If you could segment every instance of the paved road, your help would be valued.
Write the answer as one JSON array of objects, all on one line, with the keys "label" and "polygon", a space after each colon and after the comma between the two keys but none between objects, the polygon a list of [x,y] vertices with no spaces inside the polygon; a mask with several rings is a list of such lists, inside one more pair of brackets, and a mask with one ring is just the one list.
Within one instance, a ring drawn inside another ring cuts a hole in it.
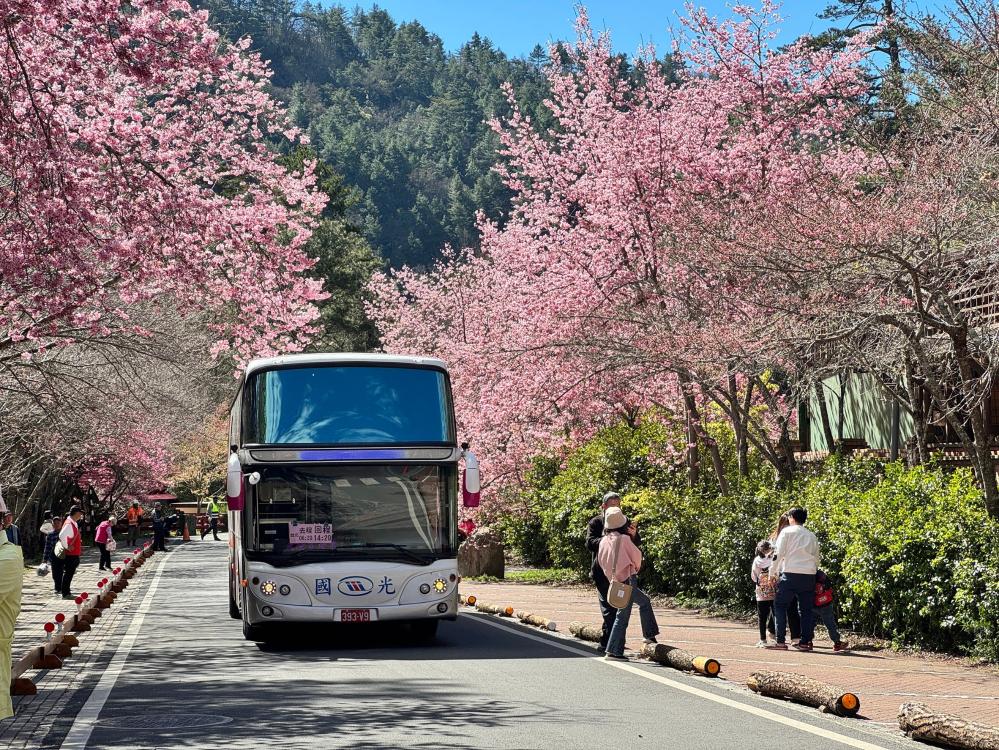
[{"label": "paved road", "polygon": [[375,629],[294,629],[281,642],[263,647],[243,640],[239,623],[227,617],[225,544],[204,541],[181,546],[164,557],[119,649],[67,735],[52,746],[67,748],[316,748],[587,748],[591,747],[829,749],[909,746],[860,724],[827,717],[651,665],[614,665],[589,655],[587,647],[470,613],[443,625],[435,645],[413,645],[404,631],[379,626]]}]

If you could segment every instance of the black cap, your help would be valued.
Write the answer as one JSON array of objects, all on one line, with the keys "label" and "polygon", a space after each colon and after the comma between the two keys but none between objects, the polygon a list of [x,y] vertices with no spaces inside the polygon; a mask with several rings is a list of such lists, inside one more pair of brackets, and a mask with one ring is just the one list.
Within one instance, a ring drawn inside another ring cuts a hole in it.
[{"label": "black cap", "polygon": [[77,513],[83,513],[82,508],[78,505],[73,505],[70,509],[68,515],[71,516]]}]

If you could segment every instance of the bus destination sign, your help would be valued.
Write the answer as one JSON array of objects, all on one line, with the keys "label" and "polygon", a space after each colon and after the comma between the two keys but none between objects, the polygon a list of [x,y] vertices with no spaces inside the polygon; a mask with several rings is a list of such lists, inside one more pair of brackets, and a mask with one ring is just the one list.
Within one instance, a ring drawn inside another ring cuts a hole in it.
[{"label": "bus destination sign", "polygon": [[291,523],[289,530],[289,543],[293,545],[313,545],[329,547],[333,546],[333,528],[331,524],[310,523]]}]

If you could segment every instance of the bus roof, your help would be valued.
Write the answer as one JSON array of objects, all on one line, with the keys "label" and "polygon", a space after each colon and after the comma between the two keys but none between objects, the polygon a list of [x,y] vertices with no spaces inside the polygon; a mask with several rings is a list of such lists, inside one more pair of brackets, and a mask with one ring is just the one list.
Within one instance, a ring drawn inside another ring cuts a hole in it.
[{"label": "bus roof", "polygon": [[376,353],[316,353],[314,354],[295,354],[250,360],[245,369],[244,377],[258,370],[275,367],[288,366],[336,364],[409,365],[433,366],[447,371],[446,363],[437,358]]}]

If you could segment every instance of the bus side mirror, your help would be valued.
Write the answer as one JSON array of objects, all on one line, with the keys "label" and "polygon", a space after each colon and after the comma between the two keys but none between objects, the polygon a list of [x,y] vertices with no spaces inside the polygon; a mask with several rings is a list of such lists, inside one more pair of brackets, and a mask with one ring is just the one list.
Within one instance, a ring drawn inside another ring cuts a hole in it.
[{"label": "bus side mirror", "polygon": [[231,453],[228,460],[227,469],[226,489],[228,510],[239,511],[243,510],[245,495],[243,485],[243,479],[242,468],[236,453]]},{"label": "bus side mirror", "polygon": [[481,486],[479,466],[477,459],[473,453],[466,447],[462,452],[462,456],[465,461],[465,468],[462,473],[462,497],[464,507],[471,508],[478,507],[480,502],[480,496]]}]

